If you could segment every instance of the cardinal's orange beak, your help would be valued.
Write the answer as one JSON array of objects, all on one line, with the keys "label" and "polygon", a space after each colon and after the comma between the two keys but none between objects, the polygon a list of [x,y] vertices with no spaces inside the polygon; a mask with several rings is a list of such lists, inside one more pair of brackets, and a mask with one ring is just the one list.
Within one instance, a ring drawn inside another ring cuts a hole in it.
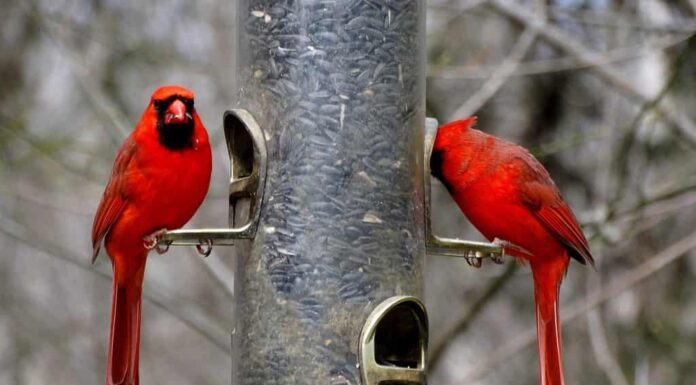
[{"label": "cardinal's orange beak", "polygon": [[176,98],[169,106],[165,114],[164,119],[165,124],[182,124],[187,123],[191,116],[187,112],[187,108],[185,104],[180,100]]}]

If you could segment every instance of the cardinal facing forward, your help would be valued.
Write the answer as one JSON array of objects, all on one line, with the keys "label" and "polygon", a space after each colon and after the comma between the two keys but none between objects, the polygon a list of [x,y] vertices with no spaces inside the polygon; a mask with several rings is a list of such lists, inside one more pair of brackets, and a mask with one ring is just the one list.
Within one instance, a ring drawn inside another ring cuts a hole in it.
[{"label": "cardinal facing forward", "polygon": [[486,238],[508,244],[505,251],[528,262],[532,270],[534,282],[541,385],[560,385],[564,384],[562,367],[558,299],[560,284],[568,266],[571,257],[583,264],[594,264],[587,242],[570,208],[564,201],[547,171],[528,151],[519,146],[471,128],[475,121],[475,116],[439,127],[431,159],[431,169],[434,176],[441,180],[469,220]]},{"label": "cardinal facing forward", "polygon": [[207,192],[211,175],[211,151],[206,131],[194,108],[194,95],[190,90],[177,86],[166,86],[155,91],[140,121],[118,151],[110,178],[97,211],[92,228],[93,260],[97,257],[102,241],[112,261],[113,271],[113,287],[110,336],[107,367],[106,384],[138,385],[138,371],[142,284],[148,251],[156,245],[156,236],[166,230],[180,228],[191,218],[202,202]]}]

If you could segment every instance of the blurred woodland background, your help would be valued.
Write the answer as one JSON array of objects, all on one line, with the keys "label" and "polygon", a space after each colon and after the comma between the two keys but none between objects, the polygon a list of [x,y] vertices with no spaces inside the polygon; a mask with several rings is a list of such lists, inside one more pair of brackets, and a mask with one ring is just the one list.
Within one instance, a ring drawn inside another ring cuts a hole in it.
[{"label": "blurred woodland background", "polygon": [[[596,258],[598,271],[572,263],[561,291],[566,376],[569,384],[653,385],[693,384],[696,378],[696,160],[696,0],[561,0],[552,2],[497,0],[428,0],[427,4],[427,113],[443,122],[478,113],[479,128],[527,146],[545,164],[583,224]],[[226,222],[228,160],[221,129],[222,113],[233,101],[235,1],[107,1],[34,0],[2,2],[0,16],[0,241],[0,384],[96,384],[104,381],[111,289],[111,267],[104,254],[90,266],[90,233],[92,218],[111,169],[117,147],[139,118],[152,91],[161,84],[179,83],[196,90],[198,110],[215,144],[213,185],[201,210],[189,225],[223,226]],[[425,297],[431,320],[430,383],[439,385],[470,384],[537,384],[537,371],[531,279],[528,269],[510,261],[500,267],[487,263],[478,271],[455,259],[428,257]],[[164,256],[152,255],[147,266],[141,355],[142,383],[230,384],[229,336],[232,313],[232,263],[222,247],[204,261],[188,248],[174,248]],[[443,235],[481,239],[436,182],[436,231]]]}]

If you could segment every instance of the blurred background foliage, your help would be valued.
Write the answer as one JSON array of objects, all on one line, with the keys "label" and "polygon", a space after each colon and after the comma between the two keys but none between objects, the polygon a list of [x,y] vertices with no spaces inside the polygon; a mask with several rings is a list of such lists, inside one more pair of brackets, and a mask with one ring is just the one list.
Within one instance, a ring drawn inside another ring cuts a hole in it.
[{"label": "blurred background foliage", "polygon": [[[561,0],[552,2],[497,0],[428,0],[427,6],[427,113],[443,122],[477,113],[479,128],[527,146],[546,165],[583,225],[596,257],[598,272],[572,263],[562,289],[565,365],[568,384],[692,384],[696,375],[696,248],[696,42],[696,0]],[[91,220],[107,179],[117,147],[139,117],[153,89],[164,83],[179,83],[196,90],[198,110],[210,131],[214,148],[214,181],[207,200],[190,225],[222,226],[226,221],[227,157],[221,130],[221,114],[233,101],[235,1],[197,1],[34,0],[3,2],[0,36],[0,310],[0,384],[91,384],[103,382],[111,289],[109,260],[102,255],[94,267],[89,264]],[[474,270],[460,260],[428,257],[425,298],[431,318],[431,384],[536,384],[537,375],[531,278],[528,269],[513,263]],[[191,249],[178,248],[149,260],[146,280],[141,361],[143,383],[230,384],[229,341],[233,294],[230,256],[220,247],[206,261],[196,257]],[[442,187],[435,183],[435,230],[442,235],[481,239],[460,214]]]}]

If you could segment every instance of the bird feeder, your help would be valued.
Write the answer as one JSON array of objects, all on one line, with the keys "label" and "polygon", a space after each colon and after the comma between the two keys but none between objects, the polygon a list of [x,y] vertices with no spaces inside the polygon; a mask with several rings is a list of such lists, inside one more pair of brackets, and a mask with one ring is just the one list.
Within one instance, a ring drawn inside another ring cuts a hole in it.
[{"label": "bird feeder", "polygon": [[468,257],[471,262],[502,253],[500,246],[440,238],[430,232],[429,210],[430,182],[428,159],[437,123],[431,120],[426,137],[424,91],[424,2],[415,0],[337,0],[333,1],[239,0],[238,5],[236,73],[238,94],[233,108],[222,118],[231,162],[229,213],[230,229],[190,229],[167,232],[158,239],[162,245],[235,245],[235,324],[232,330],[233,384],[370,385],[426,384],[427,313],[422,302],[424,261],[427,247],[440,254]]},{"label": "bird feeder", "polygon": [[[425,251],[423,242],[422,179],[424,106],[423,3],[418,1],[267,1],[250,0],[238,2],[238,105],[255,117],[263,131],[268,152],[268,168],[257,233],[238,257],[237,323],[233,343],[237,361],[233,368],[234,384],[345,384],[370,383],[370,368],[389,367],[396,371],[419,371],[424,384],[427,320],[422,303],[422,274]],[[375,320],[374,331],[397,330],[396,325],[406,321],[411,327],[398,329],[417,334],[411,340],[415,355],[395,346],[374,346],[400,343],[399,335],[380,339],[359,339],[370,315]],[[360,340],[374,343],[365,347],[375,358],[362,361]],[[410,305],[380,306],[395,297]],[[410,318],[394,317],[405,307]],[[374,384],[383,383],[383,377],[375,377]]]}]

